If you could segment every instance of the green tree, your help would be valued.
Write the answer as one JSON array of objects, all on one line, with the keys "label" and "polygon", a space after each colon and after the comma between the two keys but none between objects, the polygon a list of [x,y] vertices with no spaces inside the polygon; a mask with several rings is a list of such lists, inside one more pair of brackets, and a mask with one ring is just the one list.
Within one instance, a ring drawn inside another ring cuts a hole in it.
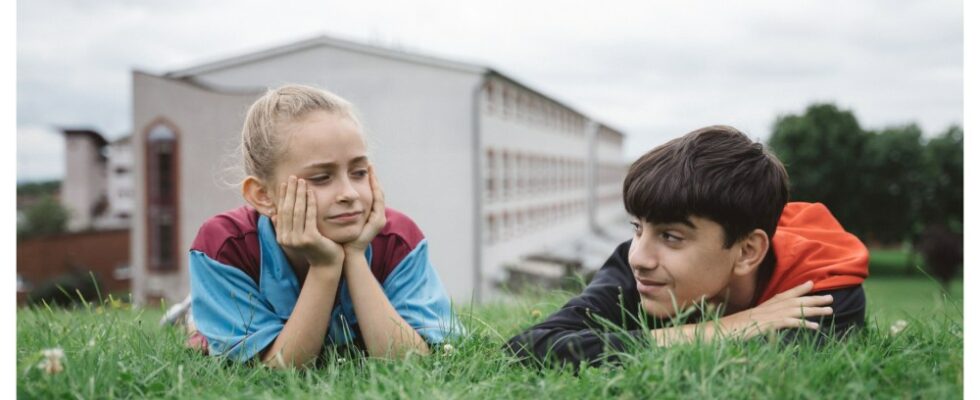
[{"label": "green tree", "polygon": [[864,214],[866,205],[860,195],[866,182],[861,173],[864,166],[862,159],[871,134],[863,130],[851,111],[838,109],[834,104],[815,104],[808,107],[803,115],[787,115],[778,117],[769,141],[770,148],[783,161],[790,176],[790,198],[795,201],[822,202],[831,209],[845,228],[860,235],[865,231],[867,224]]},{"label": "green tree", "polygon": [[888,128],[869,136],[862,158],[863,169],[856,173],[863,182],[858,196],[864,205],[861,224],[867,239],[888,243],[897,243],[912,239],[912,235],[919,223],[929,174],[926,163],[921,130],[917,125],[910,125]]},{"label": "green tree", "polygon": [[947,226],[955,232],[963,232],[963,209],[964,205],[963,190],[964,181],[963,146],[963,131],[961,127],[953,125],[943,133],[929,140],[925,147],[925,160],[927,175],[923,201],[923,211],[922,216],[924,224],[940,223]]},{"label": "green tree", "polygon": [[18,237],[29,237],[53,234],[64,232],[66,227],[69,216],[68,212],[58,201],[55,197],[49,195],[43,197],[34,204],[26,209],[24,213],[24,218],[21,224],[18,224]]}]

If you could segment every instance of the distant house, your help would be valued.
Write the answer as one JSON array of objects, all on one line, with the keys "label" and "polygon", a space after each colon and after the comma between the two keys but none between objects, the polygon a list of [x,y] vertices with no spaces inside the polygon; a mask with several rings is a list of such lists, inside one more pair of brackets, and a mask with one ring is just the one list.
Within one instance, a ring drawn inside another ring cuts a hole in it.
[{"label": "distant house", "polygon": [[625,173],[623,133],[492,68],[377,47],[323,36],[163,74],[133,71],[133,156],[135,192],[132,225],[133,290],[136,301],[177,300],[188,294],[187,252],[202,222],[213,214],[244,204],[227,172],[248,106],[267,89],[287,83],[311,84],[334,92],[356,104],[366,129],[371,155],[385,189],[388,205],[412,216],[429,238],[432,260],[455,302],[483,301],[497,294],[496,287],[506,277],[504,266],[539,252],[566,252],[569,257],[595,237],[594,231],[613,222],[626,226],[620,198],[621,180]]},{"label": "distant house", "polygon": [[66,169],[61,188],[61,203],[70,213],[67,229],[72,231],[124,229],[129,227],[133,201],[132,158],[129,135],[110,143],[99,132],[83,129],[64,129],[66,147],[65,160]]}]

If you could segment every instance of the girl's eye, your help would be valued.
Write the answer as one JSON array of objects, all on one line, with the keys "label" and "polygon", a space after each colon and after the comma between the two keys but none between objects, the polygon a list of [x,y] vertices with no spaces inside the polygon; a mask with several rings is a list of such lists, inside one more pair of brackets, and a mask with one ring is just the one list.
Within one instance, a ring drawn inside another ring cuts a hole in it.
[{"label": "girl's eye", "polygon": [[357,178],[363,178],[367,176],[368,175],[368,171],[365,169],[361,170],[357,170],[352,173],[353,176]]},{"label": "girl's eye", "polygon": [[330,179],[330,175],[325,174],[323,175],[317,175],[309,178],[308,180],[314,183],[322,183],[327,181]]},{"label": "girl's eye", "polygon": [[638,222],[632,221],[631,220],[630,224],[633,228],[633,229],[635,235],[640,235],[642,231],[642,227],[641,226]]},{"label": "girl's eye", "polygon": [[682,238],[680,237],[667,232],[662,232],[660,235],[662,239],[668,242],[678,242],[682,240]]}]

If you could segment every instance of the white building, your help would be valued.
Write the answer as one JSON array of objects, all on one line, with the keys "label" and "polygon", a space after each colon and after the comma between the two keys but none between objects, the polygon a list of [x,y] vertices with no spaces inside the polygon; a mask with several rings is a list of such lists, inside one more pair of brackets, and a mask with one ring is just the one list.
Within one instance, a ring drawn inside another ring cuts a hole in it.
[{"label": "white building", "polygon": [[131,134],[109,143],[106,147],[107,164],[106,169],[107,180],[106,185],[106,193],[108,201],[108,210],[99,225],[107,227],[128,227],[133,213],[135,198],[133,168],[133,152],[131,144]]},{"label": "white building", "polygon": [[133,72],[133,147],[136,196],[132,234],[134,298],[139,302],[163,297],[173,302],[188,294],[187,252],[201,223],[214,214],[243,204],[238,189],[225,178],[248,106],[268,88],[294,82],[325,88],[351,101],[357,107],[366,130],[371,156],[385,190],[388,204],[414,218],[429,239],[432,260],[455,302],[485,301],[494,295],[496,284],[505,277],[503,265],[539,251],[559,251],[573,241],[588,238],[592,227],[626,219],[618,194],[625,167],[622,157],[623,134],[491,68],[381,48],[323,36],[161,75]]},{"label": "white building", "polygon": [[74,231],[128,228],[133,206],[132,156],[128,136],[122,138],[110,143],[98,132],[84,129],[63,129],[66,145],[65,160],[66,170],[61,191],[61,203],[69,212],[68,231]]}]

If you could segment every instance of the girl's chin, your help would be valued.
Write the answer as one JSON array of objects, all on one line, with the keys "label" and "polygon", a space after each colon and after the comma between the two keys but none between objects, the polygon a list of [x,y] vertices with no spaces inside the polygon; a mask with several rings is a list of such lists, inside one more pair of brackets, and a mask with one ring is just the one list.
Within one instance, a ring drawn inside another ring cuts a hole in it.
[{"label": "girl's chin", "polygon": [[363,227],[359,226],[354,226],[341,229],[333,229],[325,232],[321,228],[321,232],[325,237],[338,244],[345,244],[354,241],[360,234]]}]

